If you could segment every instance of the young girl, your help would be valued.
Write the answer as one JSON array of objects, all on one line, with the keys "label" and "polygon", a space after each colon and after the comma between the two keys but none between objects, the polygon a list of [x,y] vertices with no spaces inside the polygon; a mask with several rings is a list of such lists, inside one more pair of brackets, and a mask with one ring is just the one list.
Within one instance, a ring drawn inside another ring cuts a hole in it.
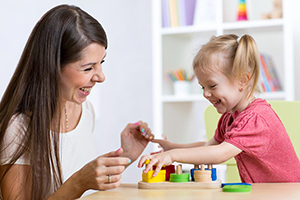
[{"label": "young girl", "polygon": [[178,144],[174,144],[165,140],[152,140],[159,144],[166,152],[150,155],[142,156],[137,167],[142,167],[146,159],[151,160],[143,172],[147,173],[154,163],[157,165],[154,175],[155,177],[163,165],[171,165],[174,161],[183,163],[204,164],[219,164],[230,159],[230,158],[235,157],[242,182],[252,183],[265,182],[300,182],[300,163],[285,128],[279,118],[271,107],[265,100],[254,97],[254,93],[259,91],[257,85],[259,78],[260,61],[259,54],[255,41],[251,36],[245,35],[240,38],[236,35],[230,34],[212,38],[207,44],[203,46],[194,59],[193,68],[198,81],[202,88],[204,97],[211,102],[221,115],[214,137],[206,143]]}]

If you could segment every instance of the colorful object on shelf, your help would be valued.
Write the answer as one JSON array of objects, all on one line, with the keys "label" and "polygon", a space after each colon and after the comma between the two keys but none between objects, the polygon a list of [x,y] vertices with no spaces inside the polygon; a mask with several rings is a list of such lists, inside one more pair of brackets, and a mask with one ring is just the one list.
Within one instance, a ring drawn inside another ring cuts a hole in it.
[{"label": "colorful object on shelf", "polygon": [[195,10],[196,0],[162,0],[162,26],[165,27],[173,27],[186,26],[193,25],[194,15]]},{"label": "colorful object on shelf", "polygon": [[190,76],[188,76],[186,71],[181,69],[179,69],[177,70],[169,71],[168,74],[169,78],[173,81],[173,86],[174,94],[177,96],[185,96],[190,94],[191,92],[191,86],[190,82],[194,79],[194,75]]},{"label": "colorful object on shelf", "polygon": [[261,60],[260,67],[260,83],[261,91],[264,92],[270,92],[281,91],[282,89],[282,88],[276,69],[274,65],[273,60],[271,56],[264,53],[263,55],[261,52],[260,57],[260,62]]},{"label": "colorful object on shelf", "polygon": [[169,71],[168,74],[168,75],[173,82],[178,81],[192,81],[194,79],[194,75],[190,76],[190,77],[188,76],[186,71],[182,69],[178,69],[178,70]]},{"label": "colorful object on shelf", "polygon": [[247,15],[246,4],[245,0],[239,0],[238,11],[238,16],[237,20],[240,21],[247,20]]},{"label": "colorful object on shelf", "polygon": [[191,174],[187,173],[182,173],[182,165],[180,164],[176,166],[176,173],[174,173],[170,174],[170,180],[168,181],[173,182],[189,182],[189,175]]}]

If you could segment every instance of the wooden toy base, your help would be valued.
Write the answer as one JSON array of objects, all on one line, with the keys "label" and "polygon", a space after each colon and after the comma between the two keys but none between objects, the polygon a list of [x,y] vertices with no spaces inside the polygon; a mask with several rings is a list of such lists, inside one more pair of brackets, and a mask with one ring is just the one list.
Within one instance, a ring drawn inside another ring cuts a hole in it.
[{"label": "wooden toy base", "polygon": [[220,189],[221,187],[221,180],[215,180],[217,181],[207,182],[193,182],[193,181],[177,183],[178,182],[168,182],[170,181],[163,182],[149,183],[141,181],[138,184],[138,188],[141,189]]}]

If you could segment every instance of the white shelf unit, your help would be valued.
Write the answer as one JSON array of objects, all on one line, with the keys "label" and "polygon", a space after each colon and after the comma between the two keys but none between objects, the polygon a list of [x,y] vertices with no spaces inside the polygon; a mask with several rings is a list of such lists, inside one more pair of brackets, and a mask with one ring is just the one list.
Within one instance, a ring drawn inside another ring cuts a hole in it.
[{"label": "white shelf unit", "polygon": [[167,136],[168,140],[181,143],[192,142],[203,139],[205,132],[203,113],[204,109],[209,105],[208,101],[202,96],[200,86],[197,86],[197,81],[193,82],[191,95],[180,97],[173,95],[172,81],[166,76],[166,71],[173,69],[184,68],[192,73],[192,61],[194,56],[202,45],[207,42],[212,35],[219,35],[233,33],[238,35],[249,34],[253,36],[257,43],[260,52],[269,54],[273,57],[279,78],[283,87],[283,91],[276,92],[262,93],[260,97],[270,100],[285,100],[289,101],[294,100],[294,66],[293,43],[289,13],[286,11],[289,5],[287,0],[283,0],[283,19],[238,21],[240,22],[226,21],[225,11],[232,0],[216,0],[215,8],[217,15],[215,18],[215,22],[208,24],[188,26],[182,27],[162,28],[161,0],[152,0],[153,22],[152,26],[153,36],[153,125],[152,129],[158,138],[162,132]]}]

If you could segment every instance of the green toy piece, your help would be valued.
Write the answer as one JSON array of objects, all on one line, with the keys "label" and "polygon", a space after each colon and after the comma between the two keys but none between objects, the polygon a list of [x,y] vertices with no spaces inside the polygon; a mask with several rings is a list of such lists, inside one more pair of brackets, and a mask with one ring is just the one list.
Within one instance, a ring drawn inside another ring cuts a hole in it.
[{"label": "green toy piece", "polygon": [[172,173],[171,175],[170,173],[170,177],[169,181],[172,182],[189,182],[189,175],[191,174],[187,173],[184,173],[180,174]]},{"label": "green toy piece", "polygon": [[251,190],[251,185],[225,185],[223,188],[223,192],[250,192]]}]

